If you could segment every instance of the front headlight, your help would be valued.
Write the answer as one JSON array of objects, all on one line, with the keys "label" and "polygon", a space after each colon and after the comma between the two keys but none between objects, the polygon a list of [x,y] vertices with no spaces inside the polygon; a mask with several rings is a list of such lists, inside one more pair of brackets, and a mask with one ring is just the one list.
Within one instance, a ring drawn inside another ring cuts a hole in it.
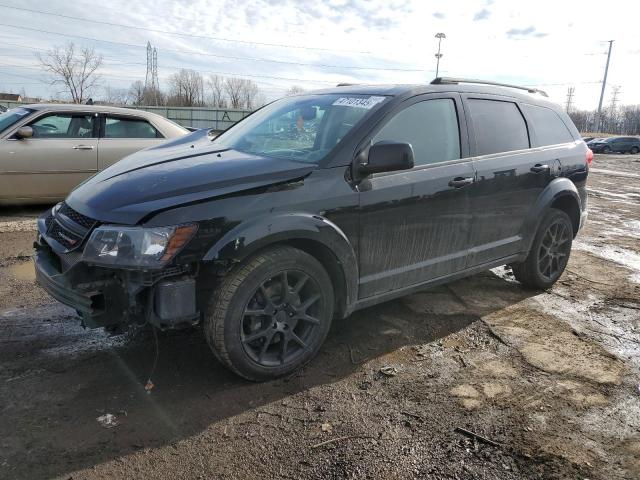
[{"label": "front headlight", "polygon": [[197,225],[190,224],[177,226],[146,228],[140,227],[101,226],[93,231],[83,252],[83,262],[105,266],[142,267],[158,268],[163,266],[172,259],[193,236],[197,229]]}]

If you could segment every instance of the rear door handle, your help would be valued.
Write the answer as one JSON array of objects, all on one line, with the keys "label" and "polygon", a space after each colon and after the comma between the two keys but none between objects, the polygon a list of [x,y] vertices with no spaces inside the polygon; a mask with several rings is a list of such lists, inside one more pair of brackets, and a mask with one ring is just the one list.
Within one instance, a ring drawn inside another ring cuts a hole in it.
[{"label": "rear door handle", "polygon": [[538,173],[551,170],[550,169],[550,166],[546,164],[537,164],[530,168],[530,170],[531,172]]},{"label": "rear door handle", "polygon": [[457,177],[447,183],[449,186],[455,188],[461,188],[468,185],[472,184],[474,182],[474,178],[472,177]]},{"label": "rear door handle", "polygon": [[76,145],[78,146],[74,146],[73,149],[78,150],[93,150],[94,148],[94,146],[88,145]]}]

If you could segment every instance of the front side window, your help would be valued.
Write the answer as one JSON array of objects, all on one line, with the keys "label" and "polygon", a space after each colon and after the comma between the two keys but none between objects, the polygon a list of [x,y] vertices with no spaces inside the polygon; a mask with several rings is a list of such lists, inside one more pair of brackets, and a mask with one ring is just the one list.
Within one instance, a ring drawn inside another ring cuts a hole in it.
[{"label": "front side window", "polygon": [[415,165],[422,165],[436,163],[460,158],[460,136],[457,115],[454,101],[450,99],[436,99],[424,101],[411,105],[394,116],[375,136],[373,140],[374,144],[381,141],[405,142],[411,144],[413,148]]},{"label": "front side window", "polygon": [[12,126],[33,112],[34,110],[29,109],[25,108],[14,108],[0,114],[0,133]]},{"label": "front side window", "polygon": [[59,114],[47,115],[42,117],[30,124],[33,131],[33,138],[48,138],[53,139],[76,138],[89,138],[93,137],[94,123],[95,117],[90,114],[79,114],[61,113]]},{"label": "front side window", "polygon": [[503,101],[478,99],[469,99],[468,104],[471,118],[474,127],[476,140],[476,155],[486,155],[530,148],[526,123],[520,111],[515,103]]},{"label": "front side window", "polygon": [[538,142],[538,146],[555,145],[574,141],[573,137],[564,123],[557,113],[550,109],[545,107],[523,104],[523,109],[533,124]]},{"label": "front side window", "polygon": [[311,163],[319,162],[369,113],[377,109],[388,98],[382,96],[343,94],[316,94],[291,97],[279,100],[263,108],[235,125],[214,140],[213,144],[221,148],[231,148],[246,153]]},{"label": "front side window", "polygon": [[162,138],[162,135],[147,121],[143,119],[118,117],[107,116],[105,120],[105,138]]}]

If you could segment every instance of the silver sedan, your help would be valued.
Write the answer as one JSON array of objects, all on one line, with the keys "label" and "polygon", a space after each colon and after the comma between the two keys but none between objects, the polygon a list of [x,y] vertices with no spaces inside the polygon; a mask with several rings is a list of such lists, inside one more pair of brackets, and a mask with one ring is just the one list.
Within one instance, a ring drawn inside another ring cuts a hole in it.
[{"label": "silver sedan", "polygon": [[188,134],[188,130],[156,114],[137,110],[93,105],[41,104],[15,108],[0,114],[0,204],[45,203],[61,200],[76,186],[94,174],[130,154],[142,149],[156,145],[166,140]]}]

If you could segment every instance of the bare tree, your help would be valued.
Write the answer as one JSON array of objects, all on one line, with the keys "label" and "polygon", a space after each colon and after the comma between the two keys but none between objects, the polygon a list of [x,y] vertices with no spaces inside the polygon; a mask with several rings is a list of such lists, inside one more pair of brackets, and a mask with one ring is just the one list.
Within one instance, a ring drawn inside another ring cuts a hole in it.
[{"label": "bare tree", "polygon": [[285,95],[287,96],[291,96],[300,94],[305,93],[305,91],[302,87],[295,85],[293,86],[292,86],[286,91]]},{"label": "bare tree", "polygon": [[169,79],[170,91],[170,96],[167,103],[172,105],[181,106],[202,106],[204,103],[204,84],[202,75],[198,71],[187,69],[181,69],[180,71],[171,75]]},{"label": "bare tree", "polygon": [[107,85],[104,89],[104,94],[103,101],[108,104],[119,105],[126,105],[130,98],[129,92],[127,89],[119,88],[115,88]]},{"label": "bare tree", "polygon": [[97,72],[103,62],[102,56],[97,54],[92,47],[85,47],[77,52],[73,42],[69,42],[63,47],[56,46],[45,54],[36,53],[37,58],[45,70],[53,74],[52,84],[60,84],[64,85],[74,103],[82,103],[89,95],[92,90],[98,85],[100,78]]},{"label": "bare tree", "polygon": [[227,104],[225,97],[225,81],[224,77],[217,75],[210,75],[207,81],[208,86],[210,91],[210,102],[213,107],[225,108]]},{"label": "bare tree", "polygon": [[130,102],[134,105],[143,105],[145,98],[145,91],[144,84],[141,80],[137,80],[131,84],[129,91],[129,98]]},{"label": "bare tree", "polygon": [[257,106],[258,98],[260,91],[258,86],[253,80],[244,79],[242,91],[243,102],[246,109],[251,110],[255,109]]},{"label": "bare tree", "polygon": [[243,91],[244,79],[236,78],[231,77],[225,80],[224,86],[231,108],[238,109],[242,107],[244,98]]}]

